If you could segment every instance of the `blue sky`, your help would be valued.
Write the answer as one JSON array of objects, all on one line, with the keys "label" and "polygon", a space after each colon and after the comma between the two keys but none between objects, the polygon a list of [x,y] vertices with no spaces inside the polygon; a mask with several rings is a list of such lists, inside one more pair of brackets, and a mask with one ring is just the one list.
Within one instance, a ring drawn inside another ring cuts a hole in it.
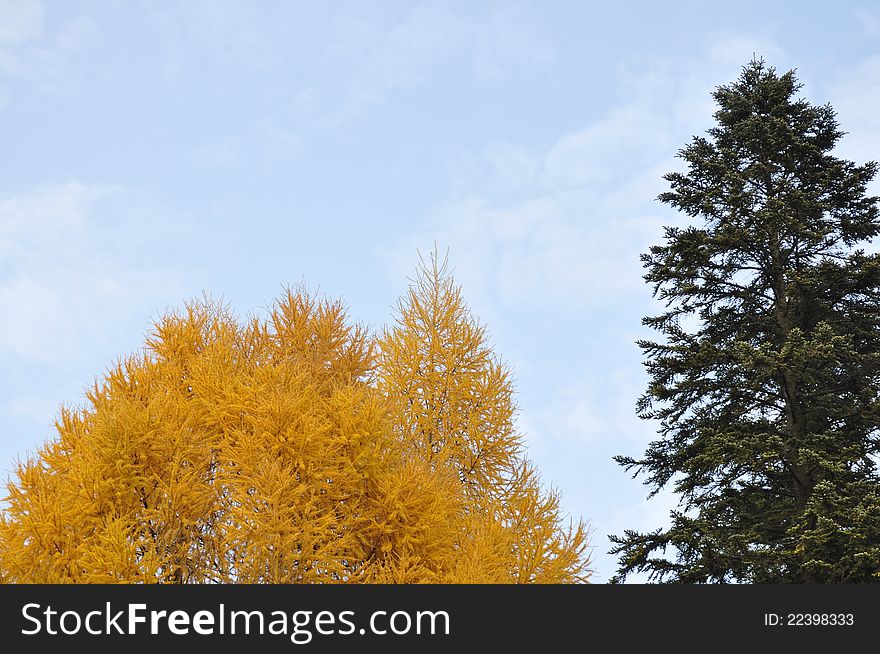
[{"label": "blue sky", "polygon": [[561,491],[565,510],[591,523],[597,582],[615,572],[606,534],[663,527],[673,496],[645,500],[646,489],[611,461],[614,453],[639,454],[654,435],[654,426],[634,417],[634,404],[646,381],[635,339],[646,335],[639,319],[659,310],[642,279],[638,254],[658,240],[663,226],[684,221],[653,199],[665,188],[661,175],[680,166],[674,155],[687,140],[712,125],[711,88],[733,80],[754,53],[780,69],[796,68],[812,102],[832,102],[847,132],[839,153],[860,162],[880,157],[880,11],[869,3],[736,2],[492,3],[49,1],[0,0],[0,467],[9,472],[14,460],[50,437],[59,404],[82,402],[82,389],[119,356],[138,348],[154,317],[208,290],[244,314],[266,307],[286,283],[301,283],[347,301],[353,316],[381,328],[418,263],[418,250],[445,249],[466,298],[517,378],[520,427],[546,481]]}]

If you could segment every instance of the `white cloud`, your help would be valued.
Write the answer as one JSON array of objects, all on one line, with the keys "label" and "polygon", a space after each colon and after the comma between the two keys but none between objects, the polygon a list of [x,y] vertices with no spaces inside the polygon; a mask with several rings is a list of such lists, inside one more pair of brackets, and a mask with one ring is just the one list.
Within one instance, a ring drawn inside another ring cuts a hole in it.
[{"label": "white cloud", "polygon": [[475,76],[497,78],[516,72],[534,70],[552,61],[554,56],[550,40],[541,30],[535,17],[523,9],[496,6],[483,16],[468,16],[437,3],[417,4],[403,19],[388,21],[374,16],[338,15],[334,27],[335,41],[328,51],[347,60],[354,72],[347,94],[329,122],[336,122],[362,113],[385,100],[390,95],[415,86],[437,73],[438,68],[453,62],[463,62]]},{"label": "white cloud", "polygon": [[495,6],[485,20],[477,21],[470,27],[474,53],[472,63],[475,73],[480,76],[495,79],[509,74],[511,70],[522,71],[533,71],[552,63],[556,58],[550,35],[544,31],[538,20],[525,7],[511,3],[502,3]]},{"label": "white cloud", "polygon": [[[738,69],[753,58],[763,59],[770,65],[780,68],[784,66],[787,55],[780,45],[772,39],[752,34],[722,34],[717,36],[709,51],[709,56],[712,62],[729,68],[734,67]],[[723,77],[720,83],[725,83]]]},{"label": "white cloud", "polygon": [[304,143],[304,138],[300,133],[278,125],[272,124],[266,124],[261,130],[261,137],[265,139],[266,145],[270,150],[277,153],[288,154],[300,151]]},{"label": "white cloud", "polygon": [[563,136],[544,157],[542,180],[550,187],[593,187],[613,183],[652,163],[670,149],[671,116],[660,110],[653,98],[648,97],[615,109],[607,116],[572,134]]},{"label": "white cloud", "polygon": [[8,398],[0,404],[0,415],[6,415],[18,418],[22,417],[42,424],[51,418],[56,413],[57,407],[54,402],[42,396],[31,393],[21,393]]},{"label": "white cloud", "polygon": [[784,52],[770,40],[733,35],[718,37],[708,44],[704,56],[682,64],[662,61],[634,62],[620,68],[618,81],[630,99],[575,132],[561,135],[545,152],[533,152],[513,143],[490,143],[479,156],[461,155],[462,171],[456,181],[455,195],[433,210],[419,231],[382,253],[397,274],[412,268],[412,252],[436,244],[449,249],[459,277],[479,314],[493,316],[500,306],[587,311],[630,302],[634,293],[644,293],[639,254],[659,238],[662,225],[682,220],[654,200],[666,186],[661,175],[682,166],[674,156],[693,134],[701,133],[712,124],[713,103],[710,93],[717,85],[734,79],[753,53],[784,62]]},{"label": "white cloud", "polygon": [[44,9],[41,0],[0,0],[0,39],[0,45],[7,44],[18,44],[27,42],[35,39],[42,35],[44,26]]},{"label": "white cloud", "polygon": [[355,102],[369,103],[394,88],[408,85],[424,78],[428,70],[442,58],[460,48],[466,36],[466,25],[458,16],[438,5],[422,5],[414,8],[405,20],[388,31],[373,49],[369,51],[354,85]]},{"label": "white cloud", "polygon": [[502,193],[512,192],[523,188],[527,188],[533,184],[540,169],[541,161],[525,148],[507,143],[494,143],[487,147],[482,156],[483,161],[488,167],[488,179],[490,184]]},{"label": "white cloud", "polygon": [[14,82],[52,94],[66,91],[81,79],[82,71],[81,54],[101,39],[101,34],[96,24],[88,17],[81,15],[49,25],[42,2],[36,0],[0,0],[0,97],[9,98],[12,94],[5,88]]},{"label": "white cloud", "polygon": [[304,140],[300,133],[269,121],[257,121],[252,125],[240,130],[237,135],[221,138],[195,147],[189,150],[188,155],[193,164],[201,168],[225,170],[236,168],[247,160],[264,160],[267,155],[290,156],[302,152]]},{"label": "white cloud", "polygon": [[241,146],[233,139],[227,139],[193,148],[190,153],[190,157],[195,164],[202,167],[211,168],[230,168],[239,163],[241,157],[240,152]]},{"label": "white cloud", "polygon": [[840,72],[837,83],[831,89],[831,103],[837,113],[838,120],[843,128],[848,134],[843,137],[838,147],[841,154],[860,163],[867,161],[880,159],[880,113],[876,110],[880,103],[880,55],[875,55],[862,61],[859,65],[850,67]]},{"label": "white cloud", "polygon": [[562,312],[596,310],[625,300],[634,292],[641,292],[643,287],[638,256],[659,235],[661,223],[651,201],[663,189],[661,175],[676,164],[667,158],[617,186],[602,190],[594,188],[565,189],[534,193],[532,197],[506,205],[498,205],[483,197],[473,196],[451,201],[435,210],[421,232],[405,239],[383,255],[392,265],[394,274],[399,277],[411,270],[416,249],[427,250],[436,242],[442,249],[449,248],[457,279],[465,288],[469,300],[479,314],[491,322],[502,307],[525,307]]},{"label": "white cloud", "polygon": [[880,38],[880,20],[876,14],[867,10],[863,9],[856,11],[855,15],[865,34],[872,39]]},{"label": "white cloud", "polygon": [[[534,443],[542,448],[567,443],[589,448],[605,443],[613,442],[618,449],[626,449],[632,444],[643,445],[644,435],[651,432],[650,426],[635,415],[635,401],[644,391],[645,377],[641,370],[619,365],[611,368],[604,367],[585,371],[581,378],[560,385],[551,402],[527,418],[528,431],[524,431],[530,444]],[[635,357],[635,345],[631,345]]]},{"label": "white cloud", "polygon": [[160,307],[175,304],[191,283],[192,269],[162,261],[162,256],[188,239],[185,222],[178,216],[167,216],[157,205],[136,194],[119,188],[93,186],[72,182],[14,195],[0,195],[0,306],[5,316],[0,324],[0,357],[21,361],[64,363],[76,360],[115,331],[119,324],[134,314],[142,325]]},{"label": "white cloud", "polygon": [[[145,29],[154,31],[155,44],[163,57],[160,61],[166,74],[173,78],[186,72],[194,66],[204,66],[206,61],[220,64],[225,68],[237,71],[264,72],[279,63],[278,54],[269,36],[277,19],[273,20],[263,3],[245,3],[232,0],[190,0],[186,2],[160,3],[148,1],[139,3]],[[295,22],[289,26],[295,30],[302,27]],[[292,38],[297,39],[300,35],[295,33]]]}]

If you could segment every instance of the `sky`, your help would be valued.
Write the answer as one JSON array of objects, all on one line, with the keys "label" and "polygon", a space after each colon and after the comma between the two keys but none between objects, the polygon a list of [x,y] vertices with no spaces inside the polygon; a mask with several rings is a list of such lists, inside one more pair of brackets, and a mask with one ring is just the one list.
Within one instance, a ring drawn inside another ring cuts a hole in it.
[{"label": "sky", "polygon": [[388,323],[424,252],[445,251],[466,300],[516,379],[519,429],[545,483],[559,491],[566,514],[589,523],[596,582],[604,582],[617,570],[607,534],[662,528],[677,499],[667,491],[648,501],[648,489],[612,461],[614,454],[639,455],[656,435],[656,425],[636,418],[635,403],[648,381],[635,340],[649,336],[640,319],[661,309],[643,280],[639,254],[662,239],[662,226],[688,223],[654,198],[666,188],[662,175],[682,168],[675,152],[712,125],[712,89],[732,81],[754,56],[782,71],[797,68],[806,99],[833,105],[846,132],[837,153],[860,163],[880,157],[880,11],[873,3],[733,2],[386,2],[80,1],[0,0],[0,473],[10,475],[16,461],[53,437],[59,406],[83,404],[83,391],[120,356],[138,350],[156,318],[207,292],[243,315],[265,310],[286,284],[299,284],[347,303],[351,316],[378,330]]}]

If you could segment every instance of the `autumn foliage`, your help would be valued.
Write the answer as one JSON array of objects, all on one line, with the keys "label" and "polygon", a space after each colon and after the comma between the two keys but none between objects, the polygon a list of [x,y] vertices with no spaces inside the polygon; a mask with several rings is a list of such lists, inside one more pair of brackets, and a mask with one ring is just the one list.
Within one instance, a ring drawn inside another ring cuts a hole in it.
[{"label": "autumn foliage", "polygon": [[510,373],[498,360],[443,265],[432,257],[401,301],[394,325],[376,336],[350,321],[342,304],[288,289],[264,318],[238,319],[220,304],[204,300],[158,320],[141,353],[122,360],[88,391],[85,408],[62,408],[55,437],[19,467],[10,484],[0,527],[0,575],[4,582],[337,583],[566,583],[586,581],[590,575],[584,524],[565,525],[556,494],[544,490],[532,465],[523,457],[521,437],[516,430]]}]

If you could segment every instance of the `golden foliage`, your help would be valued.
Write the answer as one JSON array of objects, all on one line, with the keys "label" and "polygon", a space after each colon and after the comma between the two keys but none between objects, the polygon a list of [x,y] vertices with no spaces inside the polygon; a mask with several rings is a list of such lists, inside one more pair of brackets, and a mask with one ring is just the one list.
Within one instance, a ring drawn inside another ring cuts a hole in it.
[{"label": "golden foliage", "polygon": [[39,583],[231,583],[565,583],[586,581],[589,575],[584,526],[562,527],[557,496],[543,491],[534,469],[521,455],[522,442],[515,429],[511,381],[435,255],[402,301],[396,325],[376,338],[349,322],[342,304],[319,300],[305,292],[287,290],[264,319],[238,321],[226,308],[205,299],[158,321],[141,354],[122,360],[88,391],[85,409],[61,408],[56,437],[16,469],[0,521],[0,581]]},{"label": "golden foliage", "polygon": [[[522,440],[515,427],[515,409],[510,374],[489,348],[484,328],[477,323],[463,301],[461,293],[435,252],[421,269],[405,297],[399,303],[396,324],[381,335],[378,373],[380,389],[392,405],[392,424],[407,449],[437,470],[452,469],[463,487],[472,521],[470,542],[482,559],[466,563],[467,553],[462,553],[462,582],[477,577],[487,582],[554,583],[586,581],[589,575],[585,553],[587,535],[582,523],[563,529],[557,495],[544,492],[534,468],[522,455]],[[480,573],[476,569],[493,562]]]}]

